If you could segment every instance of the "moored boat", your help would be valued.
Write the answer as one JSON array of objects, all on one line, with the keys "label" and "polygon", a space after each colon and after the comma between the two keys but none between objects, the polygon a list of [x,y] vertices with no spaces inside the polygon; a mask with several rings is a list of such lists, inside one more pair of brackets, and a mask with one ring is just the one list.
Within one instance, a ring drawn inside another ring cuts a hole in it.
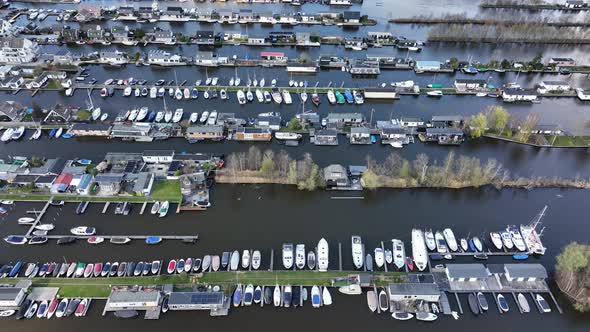
[{"label": "moored boat", "polygon": [[309,251],[307,255],[307,264],[309,269],[311,270],[315,269],[316,265],[316,256],[314,252],[313,251]]},{"label": "moored boat", "polygon": [[353,263],[356,269],[362,269],[362,268],[364,264],[364,248],[363,246],[361,237],[355,235],[351,237]]},{"label": "moored boat", "polygon": [[422,231],[418,229],[412,229],[412,246],[413,260],[416,266],[420,271],[424,271],[427,265],[428,259],[426,245],[425,247],[424,235]]},{"label": "moored boat", "polygon": [[318,242],[317,251],[317,262],[319,272],[323,272],[327,271],[329,264],[329,249],[328,242],[323,238]]},{"label": "moored boat", "polygon": [[502,294],[498,294],[497,296],[497,300],[501,311],[504,313],[509,311],[509,307],[507,302],[505,298]]},{"label": "moored boat", "polygon": [[519,306],[523,312],[524,313],[529,313],[530,311],[530,307],[528,302],[524,294],[520,293],[517,296],[518,304]]}]

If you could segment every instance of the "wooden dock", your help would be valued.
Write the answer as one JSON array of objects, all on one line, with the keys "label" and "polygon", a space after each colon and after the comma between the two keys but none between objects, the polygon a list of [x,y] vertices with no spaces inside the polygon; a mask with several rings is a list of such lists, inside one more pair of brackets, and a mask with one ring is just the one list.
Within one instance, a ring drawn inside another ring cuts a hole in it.
[{"label": "wooden dock", "polygon": [[29,239],[35,228],[39,223],[51,204],[53,197],[50,197],[52,198],[48,201],[47,201],[42,210],[38,212],[37,211],[33,212],[37,215],[35,220],[27,232],[25,236]]},{"label": "wooden dock", "polygon": [[343,270],[342,253],[342,246],[340,242],[338,244],[339,263],[339,271],[341,271]]},{"label": "wooden dock", "polygon": [[106,202],[104,207],[102,211],[102,214],[105,214],[108,210],[110,203],[111,202]]},{"label": "wooden dock", "polygon": [[[94,235],[104,238],[105,240],[109,240],[113,238],[128,238],[132,240],[144,240],[149,237],[154,235]],[[194,241],[198,240],[199,236],[197,235],[155,235],[162,238],[162,240],[190,240]],[[49,239],[54,239],[58,240],[59,239],[71,237],[75,237],[78,239],[87,239],[91,236],[60,235],[45,235]]]},{"label": "wooden dock", "polygon": [[145,210],[147,206],[147,202],[144,202],[142,205],[142,206],[139,213],[141,215],[143,215]]}]

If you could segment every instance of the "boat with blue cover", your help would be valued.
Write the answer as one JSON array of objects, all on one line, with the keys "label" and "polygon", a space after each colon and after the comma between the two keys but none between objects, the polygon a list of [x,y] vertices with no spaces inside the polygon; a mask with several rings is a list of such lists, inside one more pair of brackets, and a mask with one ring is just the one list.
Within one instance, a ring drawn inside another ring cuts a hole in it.
[{"label": "boat with blue cover", "polygon": [[242,285],[240,284],[239,283],[236,287],[236,288],[233,295],[233,303],[234,307],[238,307],[241,303],[242,299]]},{"label": "boat with blue cover", "polygon": [[344,91],[344,96],[346,100],[347,103],[350,104],[354,103],[354,98],[350,90],[349,91],[348,89]]},{"label": "boat with blue cover", "polygon": [[151,245],[160,243],[162,240],[162,238],[158,236],[150,236],[145,239],[146,244],[147,244]]}]

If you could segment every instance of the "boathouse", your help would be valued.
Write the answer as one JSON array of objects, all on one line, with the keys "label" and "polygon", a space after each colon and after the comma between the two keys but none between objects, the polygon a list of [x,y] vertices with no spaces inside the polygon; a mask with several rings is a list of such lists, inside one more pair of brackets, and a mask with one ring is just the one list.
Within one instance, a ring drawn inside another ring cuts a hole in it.
[{"label": "boathouse", "polygon": [[270,129],[266,128],[239,127],[238,127],[234,136],[233,135],[234,140],[241,141],[270,141],[272,138],[272,134]]},{"label": "boathouse", "polygon": [[464,133],[461,129],[449,127],[447,128],[426,128],[426,132],[425,135],[426,141],[435,142],[442,145],[457,145],[463,142],[464,138]]},{"label": "boathouse", "polygon": [[173,162],[174,150],[145,150],[142,155],[142,160],[146,163],[169,163]]},{"label": "boathouse", "polygon": [[482,264],[446,264],[445,271],[447,278],[452,282],[472,282],[484,280],[490,276],[489,270]]},{"label": "boathouse", "polygon": [[215,54],[213,52],[207,51],[198,51],[195,57],[194,61],[195,65],[204,66],[217,67],[220,63],[224,63],[227,62],[227,58],[223,57],[219,57]]},{"label": "boathouse", "polygon": [[337,131],[334,129],[322,129],[324,130],[319,130],[315,132],[314,137],[314,145],[333,146],[339,145],[338,144],[338,140]]},{"label": "boathouse", "polygon": [[360,25],[361,13],[358,11],[343,11],[342,16],[343,22],[347,25]]},{"label": "boathouse", "polygon": [[575,66],[576,63],[574,59],[573,58],[559,57],[552,57],[548,62],[549,65],[554,65],[558,67],[561,66]]},{"label": "boathouse", "polygon": [[194,142],[206,140],[213,140],[215,141],[222,140],[224,137],[223,127],[218,125],[203,125],[199,126],[192,126],[187,129],[185,133],[185,137],[190,143]]},{"label": "boathouse", "polygon": [[345,126],[358,125],[364,122],[364,116],[360,113],[329,113],[326,117],[326,122],[329,127],[341,128]]},{"label": "boathouse", "polygon": [[130,290],[112,290],[107,300],[105,307],[105,311],[130,310],[150,310],[155,308],[160,304],[162,295],[160,291],[152,290],[147,291],[141,290],[134,291]]},{"label": "boathouse", "polygon": [[439,72],[442,66],[441,62],[437,61],[416,61],[415,63],[415,67],[414,67],[416,72]]},{"label": "boathouse", "polygon": [[438,302],[440,297],[441,292],[435,283],[390,283],[387,289],[390,301],[393,306],[395,302],[414,300],[415,301]]},{"label": "boathouse", "polygon": [[529,264],[504,264],[504,270],[506,279],[511,282],[513,281],[522,282],[530,282],[541,281],[547,279],[548,275],[546,270],[541,264],[535,263]]},{"label": "boathouse", "polygon": [[280,129],[281,125],[281,121],[282,121],[280,116],[264,115],[260,115],[256,118],[255,123],[255,127],[259,128],[268,129],[275,131],[281,130]]},{"label": "boathouse", "polygon": [[199,45],[214,45],[215,41],[215,39],[214,32],[209,30],[200,30],[202,31],[197,31],[196,36],[196,44]]},{"label": "boathouse", "polygon": [[9,287],[0,287],[0,310],[18,309],[26,296],[26,292],[23,288]]},{"label": "boathouse", "polygon": [[54,182],[57,177],[56,175],[42,175],[37,178],[34,184],[36,188],[43,189],[50,189]]},{"label": "boathouse", "polygon": [[424,121],[420,118],[406,117],[402,117],[399,121],[400,125],[404,127],[414,128],[422,126],[424,126]]},{"label": "boathouse", "polygon": [[217,310],[223,308],[224,296],[223,292],[172,292],[169,297],[168,305],[170,310]]},{"label": "boathouse", "polygon": [[406,129],[402,127],[389,126],[387,127],[381,128],[380,132],[381,144],[389,144],[397,142],[404,144],[407,144],[408,142]]},{"label": "boathouse", "polygon": [[472,91],[479,91],[486,88],[487,84],[485,80],[481,79],[456,79],[454,83],[455,88],[456,90],[461,92]]},{"label": "boathouse", "polygon": [[366,127],[352,127],[350,130],[350,143],[353,144],[371,144],[371,138],[370,129]]},{"label": "boathouse", "polygon": [[286,55],[282,52],[270,52],[266,51],[268,52],[262,52],[260,53],[260,57],[262,60],[277,61],[285,61],[288,59],[284,56]]},{"label": "boathouse", "polygon": [[434,115],[431,120],[430,123],[433,128],[438,128],[457,127],[461,126],[463,123],[463,117],[460,115]]},{"label": "boathouse", "polygon": [[68,132],[78,137],[87,136],[91,136],[106,137],[110,135],[110,125],[101,123],[74,123],[71,127]]},{"label": "boathouse", "polygon": [[342,187],[350,187],[350,180],[347,171],[345,167],[339,164],[333,164],[324,168],[324,178],[327,188]]},{"label": "boathouse", "polygon": [[571,89],[570,84],[564,81],[543,81],[539,84],[538,91],[538,92],[542,94],[550,92],[559,92],[570,91]]},{"label": "boathouse", "polygon": [[364,97],[367,99],[395,99],[396,97],[396,92],[395,88],[390,88],[386,87],[384,88],[365,88],[363,92],[364,92]]},{"label": "boathouse", "polygon": [[509,88],[502,91],[502,99],[506,102],[515,102],[522,101],[531,102],[537,100],[537,94],[534,90],[530,89],[525,89]]}]

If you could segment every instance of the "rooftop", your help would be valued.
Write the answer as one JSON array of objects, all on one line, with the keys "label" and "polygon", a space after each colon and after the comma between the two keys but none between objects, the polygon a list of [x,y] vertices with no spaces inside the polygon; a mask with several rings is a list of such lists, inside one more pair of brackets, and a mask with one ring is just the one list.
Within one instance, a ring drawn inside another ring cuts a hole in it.
[{"label": "rooftop", "polygon": [[509,277],[516,278],[536,278],[547,279],[548,275],[546,270],[541,264],[534,263],[530,264],[505,264],[504,267],[505,272],[511,276]]},{"label": "rooftop", "polygon": [[440,291],[438,287],[435,283],[393,283],[388,285],[389,294],[400,295],[440,295]]},{"label": "rooftop", "polygon": [[489,272],[486,267],[482,264],[446,264],[446,268],[447,272],[449,278],[476,278],[481,279],[489,277]]}]

